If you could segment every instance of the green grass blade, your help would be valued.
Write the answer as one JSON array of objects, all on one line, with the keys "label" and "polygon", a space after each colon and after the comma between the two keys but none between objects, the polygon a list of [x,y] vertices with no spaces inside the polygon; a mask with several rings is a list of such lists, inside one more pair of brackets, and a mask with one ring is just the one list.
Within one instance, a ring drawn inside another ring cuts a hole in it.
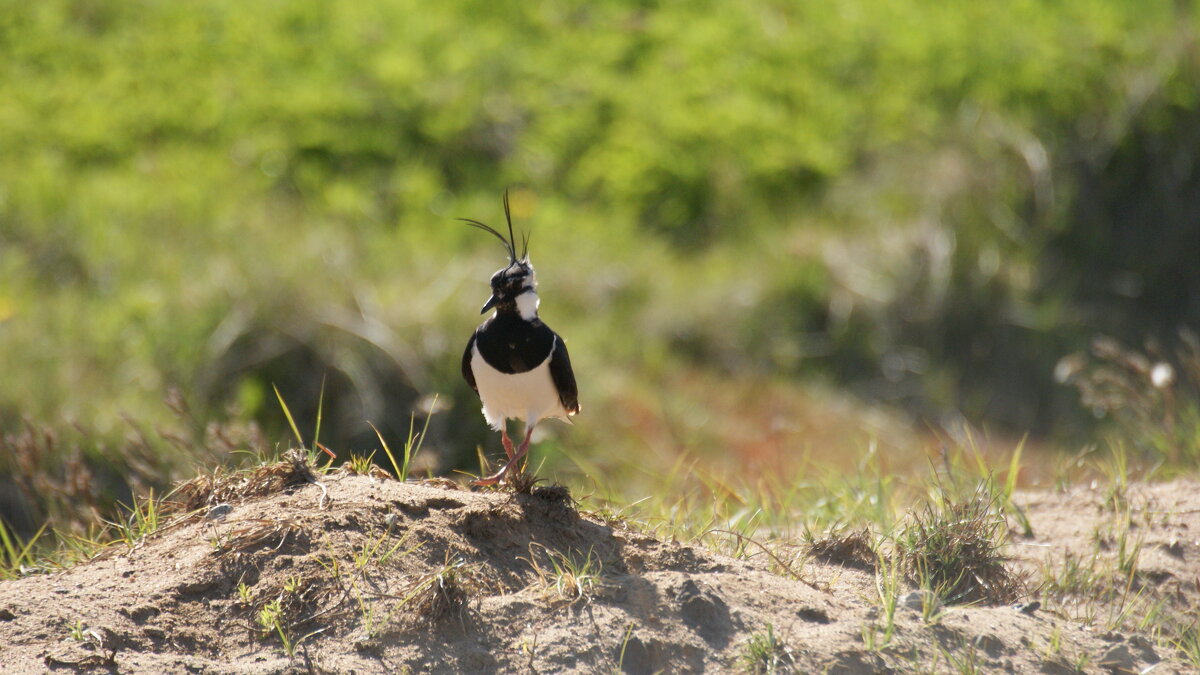
[{"label": "green grass blade", "polygon": [[435,411],[439,395],[435,394],[434,398],[427,413],[425,422],[414,446],[414,440],[412,434],[413,418],[410,416],[410,429],[408,441],[405,446],[404,469],[406,478],[412,460],[420,451],[423,445],[431,419]]},{"label": "green grass blade", "polygon": [[3,545],[4,561],[5,568],[12,566],[12,561],[17,560],[17,548],[14,542],[15,535],[10,535],[8,529],[3,520],[0,520],[0,541]]},{"label": "green grass blade", "polygon": [[1010,460],[1004,487],[1004,504],[1017,520],[1025,537],[1033,537],[1032,525],[1023,509],[1017,504],[1012,499],[1016,489],[1021,466],[1021,458],[1028,435],[1025,435],[1014,450],[1013,455]]},{"label": "green grass blade", "polygon": [[1026,434],[1017,445],[1009,462],[1008,473],[1005,483],[1005,498],[1010,500],[1015,491],[1021,464],[1021,458],[1028,435]]},{"label": "green grass blade", "polygon": [[326,377],[323,373],[318,402],[318,408],[315,421],[314,440],[313,447],[317,447],[319,443],[319,435],[321,427],[323,412],[323,404],[324,392],[326,381]]},{"label": "green grass blade", "polygon": [[275,393],[288,422],[300,447],[304,448],[304,442],[288,406],[276,386],[272,383],[272,387]]},{"label": "green grass blade", "polygon": [[402,481],[406,480],[407,475],[402,473],[400,468],[393,453],[383,437],[380,431],[376,428],[374,424],[368,421],[367,423],[373,430],[376,434],[393,468],[397,480]]},{"label": "green grass blade", "polygon": [[29,559],[30,553],[33,547],[44,533],[49,523],[45,522],[39,529],[25,544],[20,551],[18,558],[18,563],[23,564]]}]

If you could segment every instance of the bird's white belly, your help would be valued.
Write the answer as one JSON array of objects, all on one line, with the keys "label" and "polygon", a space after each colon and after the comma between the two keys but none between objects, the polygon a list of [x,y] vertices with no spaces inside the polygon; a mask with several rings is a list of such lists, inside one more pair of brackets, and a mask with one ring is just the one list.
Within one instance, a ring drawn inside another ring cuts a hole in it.
[{"label": "bird's white belly", "polygon": [[480,353],[477,346],[473,346],[471,367],[483,406],[483,413],[490,426],[495,429],[500,429],[505,419],[514,418],[523,420],[528,424],[535,424],[540,420],[547,417],[567,418],[551,376],[549,368],[550,356],[532,370],[523,373],[509,374],[500,372],[487,363]]}]

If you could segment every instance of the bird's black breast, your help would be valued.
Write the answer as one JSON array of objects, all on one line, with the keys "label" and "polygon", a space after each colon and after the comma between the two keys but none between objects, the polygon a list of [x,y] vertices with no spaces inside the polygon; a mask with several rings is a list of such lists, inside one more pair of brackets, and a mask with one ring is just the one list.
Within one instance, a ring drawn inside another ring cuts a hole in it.
[{"label": "bird's black breast", "polygon": [[555,336],[552,330],[538,319],[527,321],[514,314],[500,313],[481,324],[475,333],[474,342],[485,361],[500,372],[511,374],[530,371],[545,361],[554,348]]}]

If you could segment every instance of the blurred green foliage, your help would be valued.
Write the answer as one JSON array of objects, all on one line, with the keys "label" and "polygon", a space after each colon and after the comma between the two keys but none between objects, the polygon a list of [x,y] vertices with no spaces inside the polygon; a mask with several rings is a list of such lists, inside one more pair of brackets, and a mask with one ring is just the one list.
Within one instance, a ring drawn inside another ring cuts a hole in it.
[{"label": "blurred green foliage", "polygon": [[[312,419],[326,378],[328,445],[347,452],[375,444],[364,419],[401,438],[412,406],[437,391],[452,404],[437,426],[447,467],[462,463],[486,435],[471,394],[458,379],[458,359],[500,252],[451,218],[500,219],[499,195],[512,185],[519,227],[531,229],[547,321],[569,338],[590,413],[620,415],[623,392],[658,382],[672,369],[824,380],[937,421],[965,417],[1049,433],[1076,408],[1072,394],[1050,382],[1054,361],[1101,329],[1137,339],[1147,311],[1160,334],[1200,319],[1195,245],[1198,141],[1197,11],[1190,3],[1081,0],[1000,3],[851,2],[419,2],[1,0],[0,10],[0,427],[16,432],[22,418],[89,431],[78,450],[95,462],[136,474],[120,442],[134,419],[145,425],[178,424],[161,397],[177,386],[190,406],[177,446],[211,447],[211,420],[256,421],[282,439],[283,421],[268,391],[276,383],[300,417]],[[1123,208],[1163,203],[1136,222],[1156,245],[1130,248]],[[637,440],[607,436],[599,426],[560,441],[573,451]],[[1155,272],[1165,246],[1174,260],[1166,276]],[[162,450],[163,466],[196,459]],[[13,458],[0,456],[0,472],[15,472]],[[1171,301],[1147,297],[1167,287]]]}]

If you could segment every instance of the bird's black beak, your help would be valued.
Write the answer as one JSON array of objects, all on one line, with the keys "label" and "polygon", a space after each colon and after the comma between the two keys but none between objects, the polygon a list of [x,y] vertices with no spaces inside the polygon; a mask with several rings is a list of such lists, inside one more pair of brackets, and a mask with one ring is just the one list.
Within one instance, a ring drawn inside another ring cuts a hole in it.
[{"label": "bird's black beak", "polygon": [[494,293],[485,304],[482,308],[480,313],[483,314],[493,308],[498,304],[499,300],[498,296]]}]

